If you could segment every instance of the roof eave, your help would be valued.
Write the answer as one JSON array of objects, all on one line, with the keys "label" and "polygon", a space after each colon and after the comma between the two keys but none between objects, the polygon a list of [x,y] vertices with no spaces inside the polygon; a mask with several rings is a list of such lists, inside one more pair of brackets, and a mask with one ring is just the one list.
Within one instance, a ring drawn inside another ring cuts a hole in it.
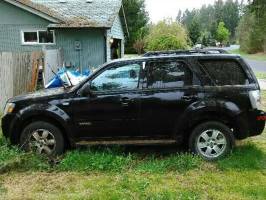
[{"label": "roof eave", "polygon": [[26,5],[16,1],[12,0],[4,0],[4,1],[13,5],[29,12],[36,15],[49,21],[55,23],[60,23],[60,20],[59,20],[44,13],[37,10]]},{"label": "roof eave", "polygon": [[112,27],[110,26],[100,25],[96,25],[82,24],[76,25],[78,24],[72,24],[74,25],[70,24],[49,24],[48,27],[48,29],[59,28],[98,28],[109,29]]}]

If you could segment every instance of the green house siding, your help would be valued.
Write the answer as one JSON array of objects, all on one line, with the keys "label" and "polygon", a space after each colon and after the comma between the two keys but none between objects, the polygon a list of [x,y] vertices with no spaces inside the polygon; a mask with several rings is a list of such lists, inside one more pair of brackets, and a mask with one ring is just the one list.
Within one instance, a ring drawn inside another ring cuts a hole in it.
[{"label": "green house siding", "polygon": [[0,24],[17,25],[22,25],[20,24],[27,25],[45,25],[47,26],[50,22],[44,19],[29,12],[23,10],[15,6],[0,0]]},{"label": "green house siding", "polygon": [[[77,67],[87,68],[88,67],[97,67],[110,59],[110,44],[109,42],[111,37],[117,38],[122,40],[122,53],[123,55],[124,43],[124,37],[121,22],[119,17],[116,19],[112,28],[108,30],[104,29],[88,28],[73,29],[69,28],[55,29],[55,45],[23,45],[22,42],[21,31],[26,30],[46,30],[48,25],[53,23],[49,21],[22,9],[0,0],[0,52],[15,52],[36,51],[40,51],[44,49],[63,49],[64,61],[72,64]],[[81,50],[79,51],[75,49],[75,42],[77,41],[81,42]]]},{"label": "green house siding", "polygon": [[[89,67],[97,67],[105,62],[105,43],[104,30],[100,29],[55,29],[56,41],[56,46],[52,48],[63,49],[64,54],[65,62],[70,62],[76,66],[80,66],[84,68]],[[81,43],[81,50],[79,51],[75,49],[75,42],[78,41]]]},{"label": "green house siding", "polygon": [[5,51],[9,52],[10,51],[14,52],[23,51],[35,51],[43,49],[41,46],[23,46],[21,40],[21,30],[33,30],[42,29],[46,30],[46,28],[50,23],[50,22],[40,17],[23,10],[7,3],[1,0],[0,1],[0,51]]}]

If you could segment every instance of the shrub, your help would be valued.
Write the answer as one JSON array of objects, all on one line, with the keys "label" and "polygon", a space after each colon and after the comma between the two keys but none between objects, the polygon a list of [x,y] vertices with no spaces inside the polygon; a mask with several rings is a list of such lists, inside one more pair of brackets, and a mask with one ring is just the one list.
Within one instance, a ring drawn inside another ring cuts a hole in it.
[{"label": "shrub", "polygon": [[133,45],[134,50],[135,49],[139,56],[140,55],[144,52],[145,43],[144,39],[138,39],[138,41],[137,39]]},{"label": "shrub", "polygon": [[225,26],[225,23],[224,22],[220,22],[217,29],[216,38],[221,44],[223,44],[228,41],[229,41],[230,32],[229,31]]},{"label": "shrub", "polygon": [[188,40],[188,35],[186,29],[184,29],[182,25],[178,23],[171,20],[163,20],[165,21],[161,21],[154,25],[151,25],[149,34],[146,38],[146,50],[149,51],[169,50],[182,49],[186,49],[189,47],[188,44],[189,38]]}]

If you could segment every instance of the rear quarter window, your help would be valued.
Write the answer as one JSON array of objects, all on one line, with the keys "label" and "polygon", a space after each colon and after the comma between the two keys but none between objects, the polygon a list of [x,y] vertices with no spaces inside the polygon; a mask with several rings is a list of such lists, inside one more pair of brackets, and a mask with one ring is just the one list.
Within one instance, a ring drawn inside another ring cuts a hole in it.
[{"label": "rear quarter window", "polygon": [[246,75],[244,71],[239,63],[233,60],[199,60],[200,63],[206,72],[215,83],[220,86],[227,85],[245,85],[249,83]]}]

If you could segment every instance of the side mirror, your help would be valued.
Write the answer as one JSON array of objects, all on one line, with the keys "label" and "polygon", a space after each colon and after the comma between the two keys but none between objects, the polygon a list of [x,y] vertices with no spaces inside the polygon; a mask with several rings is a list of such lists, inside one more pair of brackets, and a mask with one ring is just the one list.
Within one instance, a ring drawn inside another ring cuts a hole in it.
[{"label": "side mirror", "polygon": [[81,89],[79,93],[80,95],[85,97],[86,96],[94,96],[94,95],[91,90],[91,82],[89,82],[85,84],[84,85]]}]

